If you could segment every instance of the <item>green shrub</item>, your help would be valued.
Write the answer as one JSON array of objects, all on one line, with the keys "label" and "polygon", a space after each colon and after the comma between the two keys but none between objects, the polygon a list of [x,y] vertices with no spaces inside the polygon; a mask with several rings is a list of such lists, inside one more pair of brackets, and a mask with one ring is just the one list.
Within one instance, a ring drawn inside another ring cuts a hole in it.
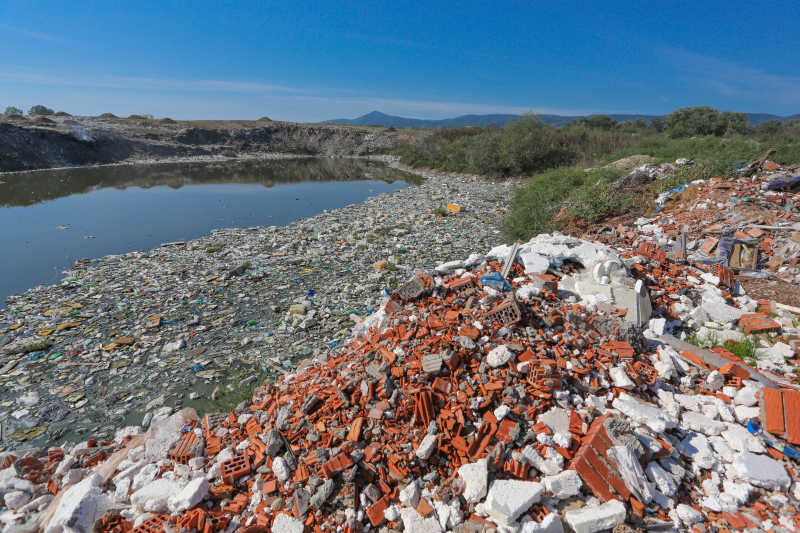
[{"label": "green shrub", "polygon": [[4,115],[8,117],[19,117],[23,116],[23,111],[20,109],[16,107],[12,106],[8,106],[5,110]]},{"label": "green shrub", "polygon": [[680,137],[715,135],[719,136],[724,135],[727,129],[727,122],[717,110],[706,106],[690,107],[678,109],[666,117],[669,135],[675,138]]},{"label": "green shrub", "polygon": [[475,127],[438,130],[428,135],[421,144],[401,146],[393,151],[407,164],[416,167],[429,167],[449,171],[460,171],[502,177],[525,175],[564,165],[570,165],[591,160],[605,153],[631,145],[636,139],[621,130],[607,130],[592,128],[576,123],[569,127],[559,128],[545,125],[535,115],[525,115],[503,127],[479,128]]},{"label": "green shrub", "polygon": [[561,210],[566,208],[565,214],[592,221],[614,214],[630,206],[634,202],[634,197],[617,194],[611,185],[622,173],[617,169],[599,169],[589,172],[579,167],[561,167],[536,174],[525,184],[516,189],[511,202],[511,210],[504,220],[502,230],[509,240],[526,240],[537,234],[553,231],[558,225],[558,216]]},{"label": "green shrub", "polygon": [[666,117],[669,135],[675,138],[682,137],[713,135],[720,136],[727,134],[746,134],[753,130],[744,113],[720,112],[710,107],[702,106],[700,107],[688,107],[676,110]]},{"label": "green shrub", "polygon": [[31,115],[54,115],[54,110],[42,105],[34,105],[29,109],[28,114]]}]

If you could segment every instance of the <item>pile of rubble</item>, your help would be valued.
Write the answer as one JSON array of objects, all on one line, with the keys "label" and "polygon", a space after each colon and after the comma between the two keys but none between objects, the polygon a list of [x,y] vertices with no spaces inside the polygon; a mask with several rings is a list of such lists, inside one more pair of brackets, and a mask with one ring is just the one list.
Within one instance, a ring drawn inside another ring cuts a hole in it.
[{"label": "pile of rubble", "polygon": [[[190,530],[205,532],[402,531],[409,533],[501,531],[586,533],[605,530],[790,531],[800,529],[800,452],[790,445],[800,443],[800,379],[797,374],[800,325],[794,307],[753,299],[745,294],[737,276],[760,271],[764,257],[744,266],[731,257],[753,243],[734,232],[747,232],[750,219],[731,198],[747,197],[764,215],[762,233],[749,239],[773,240],[771,246],[756,246],[769,261],[781,250],[789,251],[800,221],[797,193],[771,190],[764,174],[697,184],[694,197],[653,219],[604,233],[605,244],[559,235],[541,235],[522,245],[501,246],[415,274],[354,329],[353,341],[300,363],[291,373],[258,388],[253,398],[228,413],[196,414],[191,408],[153,422],[145,433],[133,426],[119,430],[114,440],[0,454],[0,487],[7,509],[0,517],[7,531],[87,531],[151,533]],[[713,255],[704,235],[718,217],[721,230],[733,229],[731,252]],[[796,253],[775,269],[778,274],[797,283]],[[737,357],[743,345],[753,347],[753,359]]]}]

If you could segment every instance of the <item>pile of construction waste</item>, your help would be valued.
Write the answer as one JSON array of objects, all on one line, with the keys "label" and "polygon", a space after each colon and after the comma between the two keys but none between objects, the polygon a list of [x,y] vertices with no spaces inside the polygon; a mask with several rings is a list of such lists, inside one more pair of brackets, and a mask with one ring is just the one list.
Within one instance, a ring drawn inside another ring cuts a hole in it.
[{"label": "pile of construction waste", "polygon": [[49,449],[0,453],[0,487],[7,510],[0,515],[7,531],[96,531],[150,533],[190,530],[207,532],[400,531],[415,533],[501,531],[585,533],[627,527],[655,530],[738,531],[794,531],[800,527],[800,445],[799,308],[749,297],[741,282],[749,276],[774,277],[795,285],[799,280],[800,195],[791,187],[772,187],[775,180],[791,183],[791,172],[775,168],[730,180],[716,179],[692,185],[693,194],[667,204],[657,217],[607,231],[599,243],[561,235],[541,235],[524,244],[498,246],[421,271],[387,297],[378,310],[355,327],[351,342],[306,360],[229,413],[196,414],[191,408],[152,422],[146,433],[136,426],[118,430],[116,439]]}]

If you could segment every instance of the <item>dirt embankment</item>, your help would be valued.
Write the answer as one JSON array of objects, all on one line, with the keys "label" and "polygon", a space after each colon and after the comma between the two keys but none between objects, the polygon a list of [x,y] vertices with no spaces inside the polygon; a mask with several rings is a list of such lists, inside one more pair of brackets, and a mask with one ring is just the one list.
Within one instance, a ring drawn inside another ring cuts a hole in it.
[{"label": "dirt embankment", "polygon": [[82,117],[57,117],[50,119],[0,121],[0,172],[82,165],[117,163],[125,161],[195,156],[232,155],[261,152],[282,152],[315,155],[364,155],[394,146],[397,135],[392,129],[330,125],[302,124],[266,121],[184,121]]}]

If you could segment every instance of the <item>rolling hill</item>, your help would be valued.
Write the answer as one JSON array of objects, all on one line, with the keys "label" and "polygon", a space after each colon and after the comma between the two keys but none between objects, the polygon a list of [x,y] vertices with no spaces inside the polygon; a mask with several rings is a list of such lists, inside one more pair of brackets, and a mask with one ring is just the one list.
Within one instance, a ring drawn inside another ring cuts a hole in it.
[{"label": "rolling hill", "polygon": [[[412,118],[389,115],[378,111],[374,111],[353,119],[333,119],[324,123],[370,126],[379,126],[403,128],[449,128],[469,126],[502,126],[510,120],[517,119],[519,115],[508,114],[464,115],[452,118],[436,120]],[[800,113],[785,117],[763,113],[747,113],[748,121],[755,126],[769,120],[787,121],[800,118]],[[554,126],[562,126],[583,116],[569,116],[549,114],[539,114],[539,118],[546,124]],[[634,120],[642,118],[648,121],[656,117],[665,115],[625,114],[609,114],[611,118],[620,122]]]}]

